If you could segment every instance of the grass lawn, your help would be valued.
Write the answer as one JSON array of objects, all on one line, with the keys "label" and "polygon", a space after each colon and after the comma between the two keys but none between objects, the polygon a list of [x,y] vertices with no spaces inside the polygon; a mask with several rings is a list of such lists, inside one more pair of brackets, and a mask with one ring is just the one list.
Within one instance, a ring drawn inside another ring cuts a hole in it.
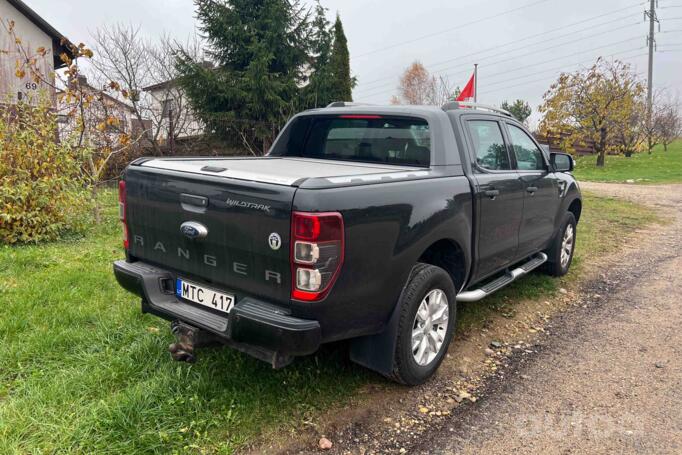
[{"label": "grass lawn", "polygon": [[[202,351],[197,365],[172,363],[166,350],[172,339],[166,322],[140,312],[138,299],[119,288],[112,274],[111,261],[122,257],[114,193],[107,192],[106,224],[91,229],[86,235],[48,244],[0,248],[0,453],[230,453],[264,430],[282,425],[295,428],[319,410],[350,397],[360,385],[384,380],[350,363],[339,345],[324,349],[318,355],[299,360],[285,370],[273,371],[269,366],[229,349]],[[624,234],[654,218],[650,210],[627,202],[587,196],[580,226],[576,267],[566,279],[573,280],[579,272],[582,262],[617,247]],[[485,301],[462,308],[459,324],[464,328],[477,326],[489,314],[517,298],[553,294],[561,282],[535,273]]]},{"label": "grass lawn", "polygon": [[578,158],[575,175],[578,180],[608,182],[625,182],[632,179],[637,183],[651,184],[674,183],[682,182],[682,140],[678,140],[668,146],[668,151],[664,151],[662,146],[656,146],[652,154],[645,152],[635,154],[629,158],[621,155],[613,156],[606,155],[606,162],[603,168],[596,168],[596,156],[587,156]]}]

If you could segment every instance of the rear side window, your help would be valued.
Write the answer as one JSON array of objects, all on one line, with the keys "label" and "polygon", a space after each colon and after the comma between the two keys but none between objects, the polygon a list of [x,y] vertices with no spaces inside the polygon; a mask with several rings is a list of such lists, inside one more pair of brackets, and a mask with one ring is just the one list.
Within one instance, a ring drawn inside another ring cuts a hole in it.
[{"label": "rear side window", "polygon": [[310,158],[404,165],[425,167],[430,165],[430,157],[431,137],[428,123],[424,119],[368,115],[344,116],[301,117],[291,126],[280,144],[270,154],[274,156],[297,156]]},{"label": "rear side window", "polygon": [[478,166],[484,169],[491,170],[510,170],[511,168],[509,157],[503,138],[502,132],[498,122],[487,120],[471,120],[467,122],[469,129]]},{"label": "rear side window", "polygon": [[545,170],[545,165],[541,150],[536,145],[526,132],[520,128],[511,124],[507,124],[510,138],[519,170]]}]

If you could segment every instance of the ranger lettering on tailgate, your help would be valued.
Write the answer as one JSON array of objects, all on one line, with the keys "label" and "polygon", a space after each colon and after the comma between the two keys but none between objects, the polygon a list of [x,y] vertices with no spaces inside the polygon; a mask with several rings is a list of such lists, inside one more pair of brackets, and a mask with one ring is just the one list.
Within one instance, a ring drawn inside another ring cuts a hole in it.
[{"label": "ranger lettering on tailgate", "polygon": [[[204,254],[202,258],[203,263],[212,267],[221,267],[226,264],[230,264],[230,261],[221,262],[216,255]],[[280,272],[265,269],[263,273],[263,277],[266,282],[276,283],[282,285],[282,277]],[[247,264],[236,262],[231,262],[231,271],[237,274],[247,276],[249,275],[249,269]],[[192,261],[192,256],[190,250],[180,247],[176,247],[177,257],[181,258],[187,261]],[[163,242],[159,241],[154,243],[153,249],[168,255],[169,250]],[[135,235],[133,239],[134,244],[145,249],[145,240],[143,236]]]}]

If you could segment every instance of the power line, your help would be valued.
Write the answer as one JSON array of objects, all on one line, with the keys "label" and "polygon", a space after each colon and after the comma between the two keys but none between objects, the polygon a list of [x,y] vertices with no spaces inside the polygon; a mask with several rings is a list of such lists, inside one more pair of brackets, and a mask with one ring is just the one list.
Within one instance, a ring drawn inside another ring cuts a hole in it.
[{"label": "power line", "polygon": [[[532,51],[529,53],[523,54],[496,62],[497,63],[524,56],[554,49],[562,46],[611,33],[615,31],[639,25],[640,22],[635,22],[619,27],[610,29],[606,31],[584,36],[580,38],[555,45]],[[523,47],[517,48],[478,58],[475,62],[474,61],[464,62],[453,66],[442,68],[432,73],[435,74],[442,74],[447,71],[459,68],[467,67],[474,63],[491,59],[500,56],[507,55],[511,52],[528,49],[528,45]],[[533,44],[533,45],[543,44],[547,42],[552,42],[552,40],[547,40],[543,42]],[[374,87],[366,89],[371,91]],[[362,94],[363,90],[361,90],[359,94]]]},{"label": "power line", "polygon": [[[594,59],[586,59],[579,62],[575,62],[567,65],[558,66],[551,69],[540,71],[541,72],[534,71],[532,75],[542,74],[550,72],[562,71],[567,66],[574,66],[594,62]],[[528,74],[511,78],[505,78],[504,80],[489,82],[486,81],[485,86],[487,88],[491,86],[494,86],[511,81],[521,79],[528,77]],[[622,51],[611,53],[607,56],[612,57],[618,55],[635,51],[640,51],[644,47],[640,47],[636,48],[629,48]],[[519,69],[519,70],[532,69],[536,69],[536,66],[526,66]],[[505,75],[509,72],[501,72],[492,75],[492,76]]]},{"label": "power line", "polygon": [[[530,68],[536,69],[536,67],[528,65],[523,67],[508,71],[503,71],[493,74],[496,76],[526,70]],[[560,67],[556,67],[551,70],[546,70],[539,73],[535,72],[532,76],[553,71],[564,72],[565,64]],[[518,87],[529,83],[538,82],[545,80],[547,80],[547,75],[543,78],[510,86],[508,86],[510,88]],[[625,50],[609,54],[609,57],[611,57],[636,50],[642,49],[640,48],[631,48]],[[647,54],[639,54],[635,55],[627,55],[623,57],[625,59],[639,57]],[[490,86],[494,86],[508,81],[506,80],[484,85],[486,88]],[[580,65],[592,61],[591,59],[571,64],[570,66]],[[483,93],[495,92],[501,89],[493,89],[495,90],[484,90]],[[573,55],[592,51],[599,48],[594,48],[587,51],[574,53]],[[529,76],[521,76],[508,80],[521,79]],[[567,57],[563,56],[553,60],[563,60]],[[640,38],[634,38],[626,41],[632,41]]]},{"label": "power line", "polygon": [[[580,20],[551,30],[535,34],[494,46],[445,60],[428,64],[429,67],[437,66],[471,56],[477,56],[483,53],[504,48],[510,45],[526,41],[530,39],[550,34],[581,24],[586,23],[630,9],[634,7],[639,7],[646,2],[638,2],[627,7],[621,8],[604,13],[585,19]],[[591,28],[598,27],[622,20],[635,15],[639,16],[642,13],[637,13],[621,17],[615,20],[609,21],[586,28],[572,32],[577,33]],[[392,76],[388,76],[368,81],[363,83],[363,85],[371,84],[382,81],[395,78]],[[560,38],[558,36],[545,41],[545,42]]]},{"label": "power line", "polygon": [[[495,54],[482,57],[478,55],[494,50],[499,50],[500,48],[526,40],[525,38],[520,40],[509,42],[503,45],[491,47],[481,51],[468,54],[446,60],[429,66],[429,70],[434,70],[433,65],[438,66],[444,63],[461,60],[463,58],[473,56],[477,56],[476,62],[501,55],[506,55],[511,52],[521,49],[526,49],[530,46],[534,46],[555,41],[562,38],[573,36],[574,34],[611,24],[630,17],[639,16],[639,13],[635,13],[613,20],[581,29],[565,34],[557,36],[535,43],[531,43],[522,47],[514,48]],[[435,69],[434,73],[440,73],[452,69],[471,65],[474,61],[462,63],[452,66],[443,68]],[[394,79],[394,76],[388,76],[366,83],[362,90],[370,91],[378,87],[367,87],[366,85],[390,79]],[[631,25],[638,25],[640,22],[636,22]],[[610,29],[609,32],[611,32],[619,29]]]},{"label": "power line", "polygon": [[[610,33],[617,30],[633,26],[638,24],[629,24],[625,26],[609,30],[607,31],[585,36],[578,39],[547,47],[522,54],[512,56],[506,59],[495,61],[494,64],[497,64],[505,62],[530,55],[534,55],[538,53],[564,46],[570,44]],[[444,72],[452,69],[466,67],[470,66],[473,62],[467,62],[450,67],[433,72],[437,75],[443,75]],[[502,55],[509,55],[509,53],[519,49],[515,49],[500,53],[491,55],[480,58],[476,61],[487,60]],[[444,77],[449,77],[466,73],[468,74],[469,70],[460,72],[447,74]],[[379,92],[373,92],[368,95],[371,95],[384,93],[388,90],[383,90]],[[362,96],[363,92],[361,90],[358,96]],[[365,97],[369,94],[365,93]],[[527,49],[525,47],[520,49]]]},{"label": "power line", "polygon": [[[551,59],[543,61],[544,62],[537,64],[540,65],[566,59],[566,58],[575,56],[595,51],[601,49],[641,39],[639,36],[620,41],[614,42],[604,45],[585,50],[572,53],[573,54],[564,55]],[[527,66],[500,72],[493,74],[498,75],[503,74],[508,75],[508,74],[520,71],[526,68]],[[392,89],[384,90],[380,92],[375,92],[371,94],[365,95],[365,97],[370,96],[374,96],[395,91],[395,88]],[[448,77],[453,76],[453,73],[445,76]]]},{"label": "power line", "polygon": [[[595,51],[601,49],[641,39],[639,36],[620,41],[615,42],[585,50],[572,53],[573,54],[564,55],[548,60],[546,60],[542,63],[532,67],[536,68],[540,65],[561,60],[565,60],[566,58]],[[530,67],[532,65],[526,65],[526,66],[506,71],[501,71],[497,73],[494,73],[494,75],[500,75],[505,74],[505,75],[516,72],[521,71]],[[365,96],[373,96],[378,95],[384,93],[393,92],[395,89],[385,91],[376,93],[369,95]]]},{"label": "power line", "polygon": [[[553,49],[567,44],[605,34],[606,33],[598,33],[600,34],[587,36],[580,39],[538,50],[500,60],[494,62],[493,65],[517,59],[526,56]],[[625,40],[614,42],[584,51],[579,51],[575,53],[544,61],[544,63],[554,61],[592,51],[632,41],[641,39],[641,36],[637,36]],[[384,93],[393,92],[396,88],[392,88],[377,92],[367,93],[358,95],[359,97],[363,96],[365,97],[379,95]],[[453,73],[445,75],[445,77],[450,77],[460,73]]]},{"label": "power line", "polygon": [[[547,76],[542,78],[536,79],[513,85],[507,86],[502,87],[491,90],[485,90],[484,93],[492,93],[522,86],[545,81],[549,78]],[[640,57],[648,55],[646,53],[642,53],[626,57],[631,59]],[[643,75],[641,72],[636,75]]]},{"label": "power line", "polygon": [[[582,41],[592,38],[605,35],[621,29],[629,28],[639,24],[635,23],[631,23],[621,27],[613,28],[609,30],[590,35],[583,36],[574,40],[531,51],[524,54],[517,55],[501,60],[497,60],[495,64],[508,61],[525,56],[532,55],[549,50],[556,49],[556,48]],[[483,57],[477,60],[477,61],[490,59],[496,57],[509,54],[509,52],[513,52],[519,50],[527,49],[527,47],[523,47]],[[470,65],[474,62],[467,62],[453,66],[441,69],[435,72],[435,73],[439,74],[445,71]]]},{"label": "power line", "polygon": [[552,0],[537,0],[537,1],[495,14],[460,24],[451,28],[432,33],[391,45],[360,54],[353,57],[351,59],[359,58],[371,55],[408,44],[444,34],[449,32],[473,25],[518,11],[543,3],[547,2]]},{"label": "power line", "polygon": [[[532,43],[524,47],[547,43],[585,31],[592,30],[598,27],[611,24],[635,16],[639,16],[639,12],[634,14],[631,14],[617,18],[617,19],[594,25],[580,29],[564,34],[547,39],[537,43]],[[446,62],[450,62],[468,56],[476,56],[481,52],[477,52],[438,63],[436,66]],[[496,46],[489,48],[484,52],[491,50],[496,50],[516,42],[511,42],[501,46]],[[503,53],[499,53],[494,55],[501,55],[518,49],[507,50]],[[640,24],[639,22],[631,24],[634,25]],[[619,30],[617,29],[611,29],[609,31]],[[556,29],[551,32],[554,32],[559,29]],[[485,58],[490,58],[490,56],[486,56]]]}]

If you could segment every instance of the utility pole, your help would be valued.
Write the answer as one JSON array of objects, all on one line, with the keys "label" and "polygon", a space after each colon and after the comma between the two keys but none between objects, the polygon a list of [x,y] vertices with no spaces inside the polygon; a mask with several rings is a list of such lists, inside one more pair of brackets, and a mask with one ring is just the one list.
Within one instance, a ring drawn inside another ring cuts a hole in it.
[{"label": "utility pole", "polygon": [[652,81],[653,83],[653,62],[655,46],[655,23],[658,23],[660,28],[660,23],[656,14],[657,0],[650,0],[650,10],[645,10],[644,15],[645,20],[649,18],[649,33],[647,37],[647,42],[649,50],[648,59],[647,97],[647,115],[650,121],[653,104]]}]

